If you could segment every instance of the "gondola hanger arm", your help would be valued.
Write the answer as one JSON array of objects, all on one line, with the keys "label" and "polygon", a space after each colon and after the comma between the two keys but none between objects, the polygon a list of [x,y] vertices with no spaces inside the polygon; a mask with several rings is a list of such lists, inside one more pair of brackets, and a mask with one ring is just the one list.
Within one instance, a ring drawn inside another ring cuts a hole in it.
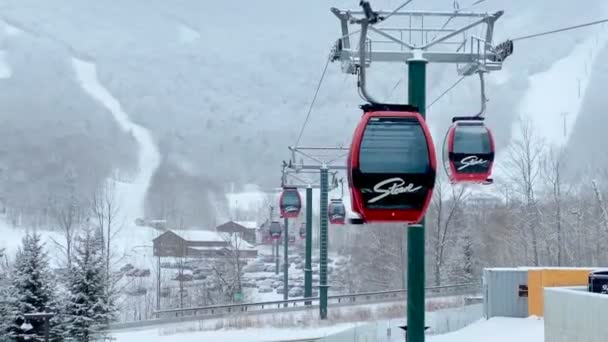
[{"label": "gondola hanger arm", "polygon": [[480,68],[477,72],[479,76],[480,81],[481,103],[481,107],[480,112],[475,115],[475,117],[480,118],[485,114],[487,108],[487,104],[488,100],[486,96],[485,89],[485,85],[484,74],[486,71],[482,68]]}]

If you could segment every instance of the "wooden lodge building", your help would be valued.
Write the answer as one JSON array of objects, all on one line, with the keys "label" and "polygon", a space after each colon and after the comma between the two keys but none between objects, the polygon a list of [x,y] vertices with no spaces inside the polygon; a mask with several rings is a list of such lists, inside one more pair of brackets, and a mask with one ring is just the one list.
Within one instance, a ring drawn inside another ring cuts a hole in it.
[{"label": "wooden lodge building", "polygon": [[231,257],[234,253],[238,252],[241,258],[257,258],[257,251],[251,242],[252,239],[250,234],[253,234],[253,241],[255,244],[255,228],[252,232],[247,228],[237,223],[230,221],[217,227],[217,231],[201,230],[168,230],[153,240],[153,246],[154,256],[161,257],[213,258],[222,258]]},{"label": "wooden lodge building", "polygon": [[241,238],[250,244],[255,245],[256,243],[256,234],[257,226],[256,222],[250,221],[229,221],[216,227],[216,231],[221,233],[236,234]]}]

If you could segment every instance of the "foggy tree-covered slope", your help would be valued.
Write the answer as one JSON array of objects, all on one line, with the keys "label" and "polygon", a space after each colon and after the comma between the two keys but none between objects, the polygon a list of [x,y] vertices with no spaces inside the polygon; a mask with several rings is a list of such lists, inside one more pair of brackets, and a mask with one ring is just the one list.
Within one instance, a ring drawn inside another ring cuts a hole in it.
[{"label": "foggy tree-covered slope", "polygon": [[125,173],[132,168],[136,152],[133,148],[132,138],[120,131],[114,121],[108,119],[108,114],[82,92],[80,86],[71,78],[71,69],[64,53],[48,42],[31,36],[5,41],[4,46],[9,52],[7,58],[12,70],[12,77],[0,82],[1,123],[0,134],[3,138],[0,154],[2,194],[9,206],[29,216],[44,215],[44,210],[64,188],[66,178],[69,173],[75,175],[82,201],[91,197],[102,178],[118,167]]},{"label": "foggy tree-covered slope", "polygon": [[[0,154],[0,162],[9,169],[4,176],[6,191],[28,197],[47,198],[56,179],[60,180],[67,164],[73,166],[82,178],[82,192],[93,186],[113,168],[132,169],[137,150],[131,138],[118,129],[111,116],[80,89],[69,66],[71,56],[96,61],[101,81],[121,103],[134,121],[151,130],[164,158],[150,189],[148,210],[154,214],[165,210],[169,201],[194,221],[213,212],[208,193],[221,194],[227,183],[255,183],[275,187],[279,180],[279,162],[287,156],[287,145],[294,143],[313,92],[332,44],[339,36],[339,23],[329,11],[330,6],[356,8],[358,1],[309,1],[304,3],[275,0],[253,2],[235,1],[138,0],[94,2],[71,0],[0,0],[0,19],[23,30],[22,35],[3,35],[1,49],[6,52],[14,76],[0,80],[0,126],[6,141]],[[519,115],[518,106],[529,85],[528,77],[547,69],[570,52],[590,32],[583,30],[516,44],[515,53],[507,62],[503,71],[488,76],[488,123],[494,130],[499,149],[507,144],[511,135],[511,123]],[[518,1],[500,2],[489,0],[474,8],[487,11],[506,10],[496,27],[496,41],[594,19],[602,13],[601,0],[588,0],[583,7],[566,0]],[[360,114],[355,77],[341,73],[339,64],[332,64],[329,70],[301,144],[347,144]],[[429,110],[429,118],[438,146],[451,116],[474,112],[479,108],[478,81],[471,77]],[[370,76],[374,93],[393,102],[405,100],[405,82],[392,89],[405,72],[404,66],[374,64]],[[458,78],[452,66],[430,65],[427,97],[430,101]],[[436,0],[411,3],[414,9],[450,10],[453,1]],[[590,95],[586,99],[585,120],[592,122],[601,112]],[[392,9],[402,2],[395,0],[373,1],[374,8]],[[601,92],[601,82],[592,80],[589,92]],[[573,134],[573,138],[590,135],[586,128],[584,133]],[[551,93],[547,95],[542,101],[551,101]],[[555,82],[573,82],[566,78]]]}]

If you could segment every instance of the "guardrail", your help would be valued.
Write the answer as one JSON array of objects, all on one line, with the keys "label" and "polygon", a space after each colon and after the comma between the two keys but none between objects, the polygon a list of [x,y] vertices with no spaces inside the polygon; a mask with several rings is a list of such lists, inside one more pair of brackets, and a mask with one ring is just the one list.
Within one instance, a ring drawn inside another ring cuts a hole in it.
[{"label": "guardrail", "polygon": [[[301,306],[313,306],[318,302],[320,298],[316,297],[260,302],[243,303],[198,307],[155,311],[154,315],[158,317],[164,314],[171,314],[190,313],[193,315],[217,314],[219,309],[227,313],[242,312],[250,311],[253,309],[263,310],[269,308],[289,307],[291,305],[292,307]],[[406,289],[371,292],[348,294],[334,295],[328,296],[328,304],[364,302],[370,301],[374,302],[389,299],[395,299],[403,296],[407,293]],[[428,287],[424,289],[428,292],[439,291],[443,290],[469,288],[475,286],[479,287],[480,283],[466,283],[464,284],[458,284]],[[445,295],[445,292],[440,293]]]},{"label": "guardrail", "polygon": [[[235,313],[254,314],[285,312],[318,308],[319,297],[305,298],[271,301],[232,304],[176,309],[162,310],[154,312],[156,319],[112,324],[110,328],[114,330],[121,329],[138,328],[170,323],[203,319],[220,318]],[[405,300],[406,289],[335,295],[328,296],[328,306],[334,307],[370,304]],[[468,283],[426,287],[427,298],[439,297],[477,293],[481,290],[481,283]]]}]

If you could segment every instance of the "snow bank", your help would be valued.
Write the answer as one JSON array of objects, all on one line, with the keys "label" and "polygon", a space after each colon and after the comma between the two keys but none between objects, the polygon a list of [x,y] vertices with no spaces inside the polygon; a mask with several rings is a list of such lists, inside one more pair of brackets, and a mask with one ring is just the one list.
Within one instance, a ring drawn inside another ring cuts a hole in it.
[{"label": "snow bank", "polygon": [[355,324],[340,324],[335,326],[300,329],[280,329],[276,328],[254,329],[232,330],[225,330],[194,332],[179,334],[179,339],[174,335],[162,335],[162,330],[149,330],[120,333],[114,334],[115,342],[129,342],[136,341],[159,342],[172,342],[178,340],[182,342],[217,341],[228,342],[240,342],[245,341],[249,342],[274,341],[315,338],[323,337],[352,327]]},{"label": "snow bank", "polygon": [[544,342],[544,325],[542,319],[534,318],[520,319],[522,318],[514,318],[496,317],[489,320],[482,320],[475,323],[460,330],[443,335],[431,336],[427,339],[430,342],[484,342],[488,341],[497,342]]},{"label": "snow bank", "polygon": [[[488,320],[480,320],[461,329],[450,333],[439,335],[427,335],[425,340],[429,342],[544,342],[543,321],[536,318],[523,319],[498,317]],[[403,341],[405,333],[399,326],[404,325],[404,320],[387,320],[370,323],[341,332],[320,341],[327,342],[368,341],[386,342]],[[434,322],[426,322],[430,325]]]}]

